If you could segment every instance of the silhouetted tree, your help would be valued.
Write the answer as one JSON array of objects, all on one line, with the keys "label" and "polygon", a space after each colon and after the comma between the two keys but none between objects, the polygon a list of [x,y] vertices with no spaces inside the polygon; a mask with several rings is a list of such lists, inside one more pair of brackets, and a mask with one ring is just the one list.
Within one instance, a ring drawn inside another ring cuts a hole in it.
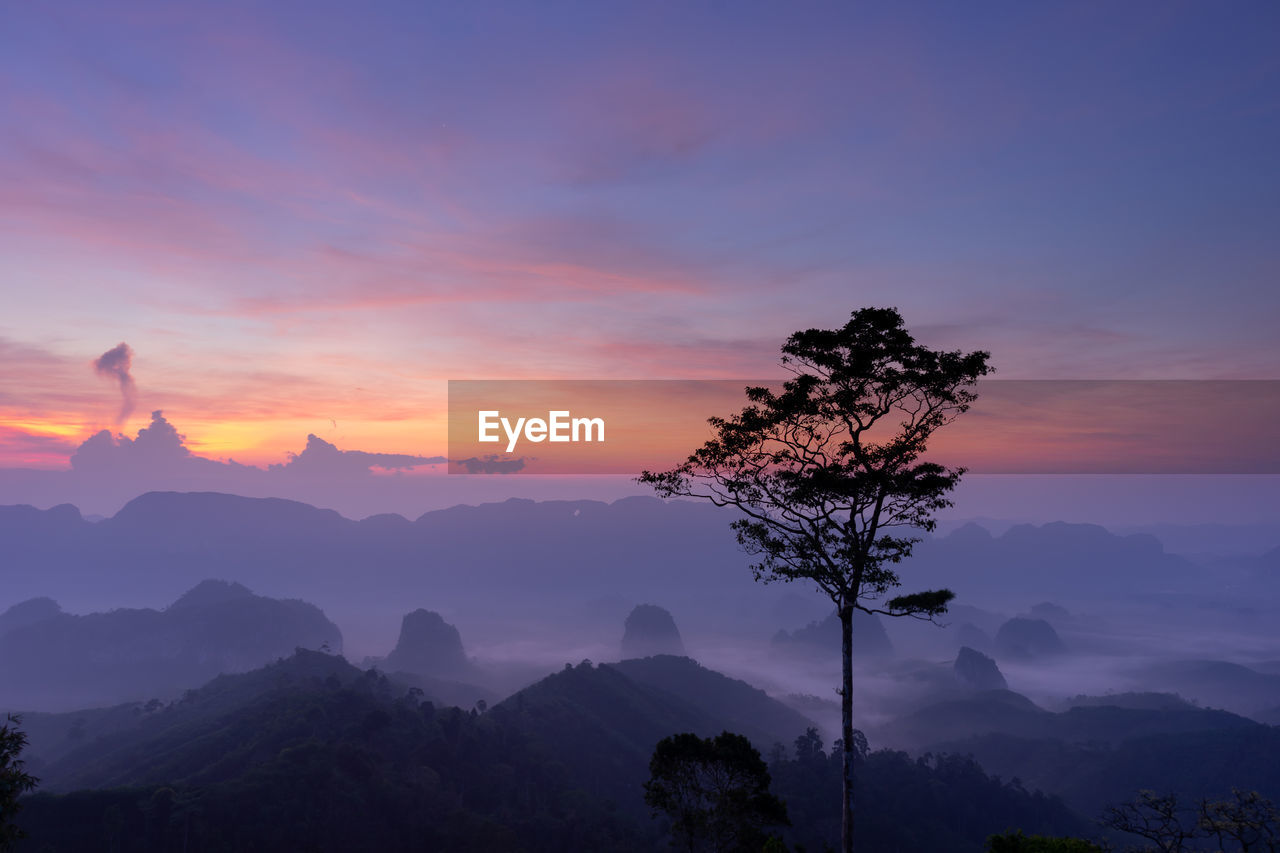
[{"label": "silhouetted tree", "polygon": [[1147,839],[1160,853],[1175,853],[1189,849],[1188,845],[1198,839],[1214,839],[1219,851],[1280,851],[1280,812],[1273,803],[1256,792],[1233,790],[1232,799],[1213,801],[1202,799],[1194,806],[1180,804],[1175,795],[1142,790],[1133,802],[1110,806],[1105,810],[1102,821],[1106,826]]},{"label": "silhouetted tree", "polygon": [[26,836],[13,822],[20,807],[19,797],[35,788],[39,780],[25,772],[25,763],[20,756],[28,741],[27,735],[19,727],[22,718],[9,714],[4,724],[0,726],[0,852],[13,849],[16,841]]},{"label": "silhouetted tree", "polygon": [[1273,853],[1280,850],[1280,810],[1270,801],[1255,791],[1243,791],[1234,788],[1232,799],[1219,801],[1201,801],[1199,809],[1199,823],[1206,836],[1215,838],[1221,849],[1226,850],[1230,842],[1238,845],[1242,851],[1263,850]]},{"label": "silhouetted tree", "polygon": [[802,763],[817,760],[825,760],[826,756],[823,750],[823,743],[817,729],[809,726],[804,734],[796,738],[795,743],[796,760]]},{"label": "silhouetted tree", "polygon": [[789,824],[784,803],[769,791],[770,777],[766,764],[747,738],[738,734],[725,732],[711,740],[690,733],[673,735],[658,742],[650,763],[651,778],[645,785],[645,802],[657,813],[666,813],[672,821],[673,845],[689,851],[708,849],[722,853],[730,851],[759,851],[766,840],[764,827]]},{"label": "silhouetted tree", "polygon": [[1187,843],[1197,837],[1199,826],[1194,812],[1180,805],[1174,795],[1162,795],[1150,790],[1141,790],[1133,802],[1110,806],[1105,810],[1101,823],[1114,829],[1146,839],[1161,853],[1178,853],[1185,850]]},{"label": "silhouetted tree", "polygon": [[990,371],[987,352],[935,351],[914,342],[896,309],[865,308],[854,312],[843,327],[831,330],[813,329],[792,334],[782,348],[782,365],[794,375],[778,394],[766,387],[747,387],[748,404],[737,416],[708,419],[716,434],[681,465],[661,474],[647,471],[639,478],[665,497],[696,497],[739,510],[743,516],[731,524],[742,547],[760,559],[751,567],[758,581],[810,579],[834,601],[841,622],[843,667],[842,694],[843,775],[842,850],[853,850],[852,618],[854,611],[931,619],[944,612],[953,592],[937,590],[888,597],[901,583],[892,567],[910,554],[920,532],[934,529],[933,513],[952,504],[946,497],[964,472],[920,459],[933,432],[966,410],[974,399],[973,382]]}]

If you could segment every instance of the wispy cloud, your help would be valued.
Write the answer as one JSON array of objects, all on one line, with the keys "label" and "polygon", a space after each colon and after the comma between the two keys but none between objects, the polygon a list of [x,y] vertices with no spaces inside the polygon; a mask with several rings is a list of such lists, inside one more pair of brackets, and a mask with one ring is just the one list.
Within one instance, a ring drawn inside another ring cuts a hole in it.
[{"label": "wispy cloud", "polygon": [[95,359],[93,364],[95,372],[100,376],[112,379],[118,384],[121,396],[121,407],[115,423],[120,424],[126,421],[136,406],[136,384],[130,372],[134,353],[127,343],[122,342]]}]

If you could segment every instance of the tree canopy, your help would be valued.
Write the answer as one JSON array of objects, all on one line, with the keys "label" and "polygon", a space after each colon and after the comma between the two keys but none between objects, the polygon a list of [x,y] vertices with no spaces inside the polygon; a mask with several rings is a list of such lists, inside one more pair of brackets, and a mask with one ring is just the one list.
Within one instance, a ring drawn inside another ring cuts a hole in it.
[{"label": "tree canopy", "polygon": [[910,554],[919,532],[933,529],[933,513],[950,505],[947,496],[964,472],[921,459],[932,433],[968,409],[976,397],[971,384],[990,371],[987,352],[939,352],[916,343],[895,308],[868,308],[855,311],[843,328],[795,332],[782,347],[781,364],[794,375],[777,391],[763,385],[746,388],[747,405],[737,416],[708,418],[715,435],[680,465],[666,472],[644,472],[640,479],[665,497],[697,497],[738,509],[744,516],[731,524],[741,545],[758,559],[752,568],[760,581],[809,579],[836,601],[857,609],[893,615],[937,614],[950,597],[942,590],[884,598],[901,583],[892,566]]},{"label": "tree canopy", "polygon": [[651,777],[645,784],[645,801],[656,813],[665,813],[672,821],[673,845],[686,851],[710,850],[722,853],[759,850],[765,841],[764,827],[789,824],[786,808],[782,801],[769,792],[770,775],[766,764],[747,738],[739,734],[724,732],[714,738],[701,738],[691,733],[675,734],[657,743],[650,765]]}]

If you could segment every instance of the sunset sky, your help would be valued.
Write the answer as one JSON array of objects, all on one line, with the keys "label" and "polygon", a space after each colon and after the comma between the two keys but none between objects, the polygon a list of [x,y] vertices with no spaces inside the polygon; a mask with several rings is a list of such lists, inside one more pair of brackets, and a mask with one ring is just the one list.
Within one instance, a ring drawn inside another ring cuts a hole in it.
[{"label": "sunset sky", "polygon": [[[3,3],[0,21],[0,467],[64,468],[76,446],[102,427],[133,435],[160,409],[198,454],[257,464],[280,462],[312,433],[347,450],[432,455],[445,452],[445,380],[471,378],[750,378],[774,376],[778,344],[796,328],[839,325],[861,305],[898,305],[916,336],[932,345],[991,351],[1001,378],[1280,378],[1280,167],[1280,5],[1272,3],[694,4],[618,3],[110,3]],[[137,405],[122,423],[119,385],[93,361],[122,342],[131,349]]]}]

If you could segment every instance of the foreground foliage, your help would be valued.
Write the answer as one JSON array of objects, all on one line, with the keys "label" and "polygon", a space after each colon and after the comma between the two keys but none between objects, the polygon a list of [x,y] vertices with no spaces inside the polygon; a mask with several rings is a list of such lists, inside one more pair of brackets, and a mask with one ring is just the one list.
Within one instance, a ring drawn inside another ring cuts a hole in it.
[{"label": "foreground foliage", "polygon": [[724,732],[714,738],[701,738],[691,732],[666,737],[658,743],[650,763],[651,778],[645,785],[645,801],[656,813],[666,814],[670,820],[674,846],[684,850],[693,851],[705,849],[721,853],[759,851],[766,841],[765,827],[789,823],[785,805],[769,791],[770,777],[766,764],[748,739],[738,734]]},{"label": "foreground foliage", "polygon": [[21,755],[28,742],[27,735],[19,728],[22,718],[9,714],[0,726],[0,851],[10,850],[24,835],[14,821],[21,806],[19,798],[36,787],[39,780],[25,771],[25,763]]},{"label": "foreground foliage", "polygon": [[988,853],[1103,853],[1104,848],[1090,841],[1078,838],[1039,836],[1027,836],[1019,830],[988,838]]},{"label": "foreground foliage", "polygon": [[1203,848],[1201,841],[1211,841],[1213,849],[1220,851],[1280,851],[1280,811],[1274,803],[1255,792],[1236,789],[1230,798],[1221,800],[1201,799],[1193,804],[1182,803],[1176,795],[1144,790],[1131,802],[1108,807],[1103,818],[1104,824],[1118,831],[1143,838],[1146,844],[1142,849],[1170,853]]}]

